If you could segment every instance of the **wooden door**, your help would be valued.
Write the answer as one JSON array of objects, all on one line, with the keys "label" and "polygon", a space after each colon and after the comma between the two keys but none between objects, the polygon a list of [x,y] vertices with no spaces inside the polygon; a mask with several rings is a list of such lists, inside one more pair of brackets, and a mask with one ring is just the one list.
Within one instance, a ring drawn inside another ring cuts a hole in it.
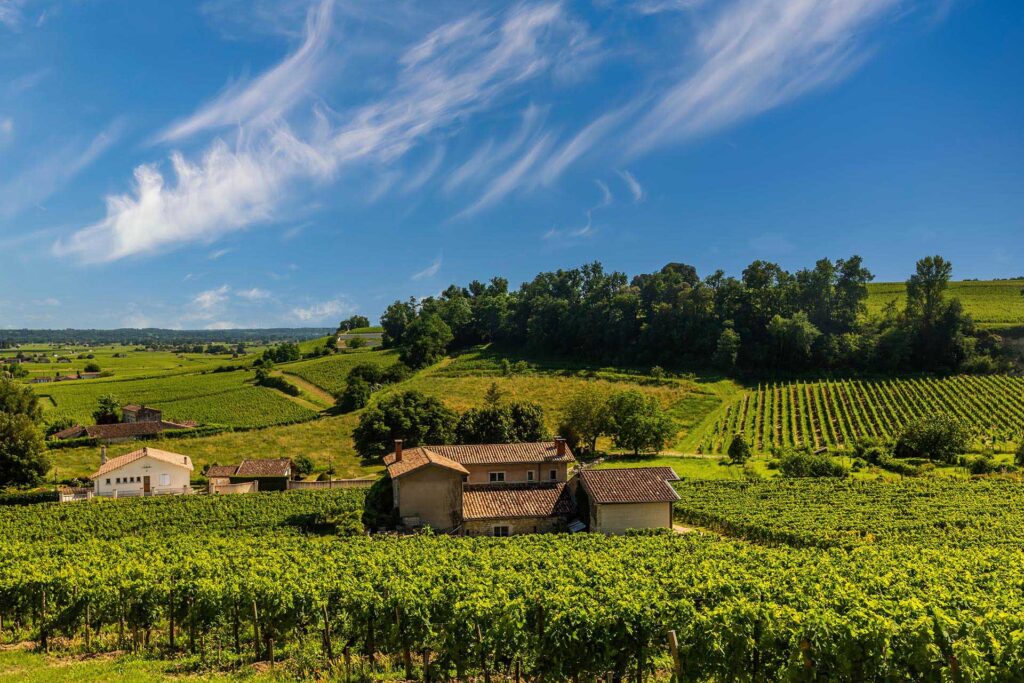
[{"label": "wooden door", "polygon": [[150,475],[144,475],[143,479],[144,489],[144,493],[148,494],[151,492],[150,479]]}]

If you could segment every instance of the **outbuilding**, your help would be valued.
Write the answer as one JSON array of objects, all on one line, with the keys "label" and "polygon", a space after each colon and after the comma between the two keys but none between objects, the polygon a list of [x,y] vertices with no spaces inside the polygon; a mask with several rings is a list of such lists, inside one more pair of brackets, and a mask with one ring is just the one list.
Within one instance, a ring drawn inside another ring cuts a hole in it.
[{"label": "outbuilding", "polygon": [[629,529],[672,528],[672,508],[679,495],[668,482],[680,479],[671,467],[643,467],[601,470],[584,469],[579,472],[576,496],[580,516],[587,521],[589,531],[610,534],[620,534]]},{"label": "outbuilding", "polygon": [[147,447],[104,461],[98,470],[89,477],[94,483],[95,496],[125,497],[136,496],[186,494],[192,493],[190,482],[193,465],[189,456]]}]

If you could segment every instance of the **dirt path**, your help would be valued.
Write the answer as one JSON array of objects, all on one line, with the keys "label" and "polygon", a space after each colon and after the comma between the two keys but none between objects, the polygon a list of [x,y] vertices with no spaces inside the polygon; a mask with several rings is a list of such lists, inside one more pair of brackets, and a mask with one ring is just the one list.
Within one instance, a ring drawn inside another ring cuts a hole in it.
[{"label": "dirt path", "polygon": [[678,534],[697,533],[701,531],[696,528],[682,525],[683,524],[673,523],[673,531]]},{"label": "dirt path", "polygon": [[313,397],[319,402],[323,404],[320,408],[328,408],[334,405],[335,401],[334,397],[328,392],[302,378],[290,373],[282,372],[281,374],[285,376],[287,380],[293,383],[303,391]]}]

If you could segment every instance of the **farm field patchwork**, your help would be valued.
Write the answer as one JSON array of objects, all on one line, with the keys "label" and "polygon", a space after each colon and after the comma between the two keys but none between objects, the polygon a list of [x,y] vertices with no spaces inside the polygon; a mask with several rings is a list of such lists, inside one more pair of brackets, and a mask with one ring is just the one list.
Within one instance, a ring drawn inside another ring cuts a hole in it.
[{"label": "farm field patchwork", "polygon": [[[948,298],[956,298],[960,300],[966,312],[970,314],[980,328],[996,329],[1024,325],[1024,297],[1020,294],[1024,286],[1024,280],[972,281],[959,281],[950,283],[947,292]],[[895,301],[899,309],[905,304],[906,288],[904,283],[869,283],[867,306],[869,315],[880,315],[891,301]]]},{"label": "farm field patchwork", "polygon": [[111,382],[83,381],[34,386],[47,412],[67,415],[82,424],[92,424],[92,413],[101,395],[112,394],[123,404],[135,403],[160,408],[168,420],[188,420],[247,428],[293,423],[315,418],[317,413],[290,400],[283,394],[275,390],[246,384],[253,374],[243,371],[172,376]]},{"label": "farm field patchwork", "polygon": [[962,375],[946,378],[919,378],[872,380],[830,380],[771,383],[743,392],[738,399],[729,403],[700,439],[698,446],[702,453],[724,453],[735,433],[742,433],[757,452],[765,452],[774,447],[809,445],[813,448],[844,446],[866,437],[889,439],[908,422],[927,413],[946,412],[961,418],[973,431],[978,442],[1005,449],[1020,439],[1024,423],[1024,378],[1011,376],[976,376]]},{"label": "farm field patchwork", "polygon": [[[218,366],[243,363],[252,359],[252,353],[261,352],[263,348],[249,347],[250,355],[240,358],[233,358],[231,354],[179,354],[169,351],[145,351],[132,346],[73,347],[53,345],[34,345],[15,349],[0,350],[0,357],[15,357],[19,352],[34,357],[39,355],[46,356],[49,362],[43,363],[29,362],[21,366],[30,373],[27,379],[42,377],[52,378],[55,374],[72,375],[84,370],[87,363],[97,363],[103,372],[112,372],[112,376],[89,380],[89,382],[106,382],[129,378],[195,373],[212,370]],[[57,362],[58,357],[68,358],[70,362]],[[78,358],[90,355],[94,358]]]}]

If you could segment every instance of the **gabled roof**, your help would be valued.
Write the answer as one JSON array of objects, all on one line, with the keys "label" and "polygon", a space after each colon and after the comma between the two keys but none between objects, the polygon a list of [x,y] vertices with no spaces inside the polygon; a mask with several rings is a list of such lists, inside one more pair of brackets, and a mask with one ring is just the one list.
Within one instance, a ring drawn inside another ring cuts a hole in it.
[{"label": "gabled roof", "polygon": [[289,476],[292,465],[290,459],[248,459],[242,461],[234,475],[229,476],[248,477],[284,477]]},{"label": "gabled roof", "polygon": [[238,465],[211,465],[207,470],[205,475],[207,478],[224,477],[229,477],[234,475],[238,469]]},{"label": "gabled roof", "polygon": [[192,472],[193,466],[190,458],[184,455],[147,447],[110,459],[105,463],[94,473],[90,475],[90,479],[95,479],[140,459],[147,457],[175,466],[182,467]]},{"label": "gabled roof", "polygon": [[668,482],[680,479],[671,467],[642,467],[637,468],[607,469],[603,470],[585,469],[579,472],[580,483],[591,500],[598,504],[673,502],[681,498]]},{"label": "gabled roof", "polygon": [[543,442],[496,444],[439,445],[427,447],[434,452],[464,465],[491,464],[533,463],[549,462],[553,463],[574,462],[575,458],[566,444],[562,457],[558,455],[556,441]]},{"label": "gabled roof", "polygon": [[462,465],[433,451],[433,447],[416,447],[404,449],[400,460],[398,460],[395,453],[390,453],[384,457],[384,462],[391,478],[397,478],[418,470],[429,465],[434,465],[457,472],[467,476],[470,472]]},{"label": "gabled roof", "polygon": [[497,484],[465,485],[463,491],[463,520],[470,521],[497,519],[563,517],[575,514],[576,508],[570,491],[565,481],[552,484]]}]

